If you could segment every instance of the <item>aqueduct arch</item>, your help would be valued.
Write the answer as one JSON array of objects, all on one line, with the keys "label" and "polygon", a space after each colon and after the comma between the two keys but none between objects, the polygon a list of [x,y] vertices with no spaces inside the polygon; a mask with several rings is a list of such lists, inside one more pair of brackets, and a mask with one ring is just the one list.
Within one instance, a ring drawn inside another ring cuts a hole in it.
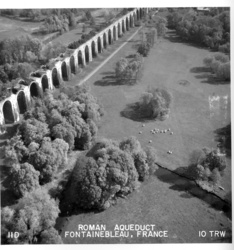
[{"label": "aqueduct arch", "polygon": [[27,108],[27,103],[24,91],[21,90],[18,94],[17,97],[17,101],[19,109],[19,113],[22,114],[26,112]]},{"label": "aqueduct arch", "polygon": [[88,64],[90,60],[89,49],[88,45],[86,45],[85,50],[85,58],[86,64]]},{"label": "aqueduct arch", "polygon": [[41,82],[42,84],[42,89],[44,93],[46,89],[49,89],[49,83],[47,75],[43,75]]},{"label": "aqueduct arch", "polygon": [[67,66],[65,61],[63,61],[61,66],[62,76],[63,81],[68,81],[68,73]]},{"label": "aqueduct arch", "polygon": [[134,12],[133,15],[133,26],[135,26],[137,19],[136,12]]},{"label": "aqueduct arch", "polygon": [[95,58],[97,55],[95,43],[93,40],[91,44],[92,52],[92,58]]},{"label": "aqueduct arch", "polygon": [[125,33],[125,29],[124,20],[122,20],[122,34]]},{"label": "aqueduct arch", "polygon": [[58,74],[57,68],[54,68],[52,71],[52,80],[54,87],[58,88],[60,86],[60,82]]},{"label": "aqueduct arch", "polygon": [[126,29],[128,32],[129,28],[129,21],[127,16],[126,18]]},{"label": "aqueduct arch", "polygon": [[72,74],[76,74],[75,60],[74,56],[72,55],[70,58],[70,66],[71,72]]},{"label": "aqueduct arch", "polygon": [[111,44],[112,44],[112,38],[111,29],[109,29],[108,32],[108,43]]},{"label": "aqueduct arch", "polygon": [[106,33],[104,33],[103,36],[103,45],[106,50],[107,47],[107,42]]},{"label": "aqueduct arch", "polygon": [[118,31],[118,37],[122,36],[121,35],[121,30],[120,23],[118,23],[118,29],[117,27]]},{"label": "aqueduct arch", "polygon": [[30,91],[31,97],[40,97],[40,88],[36,82],[32,82],[30,86]]},{"label": "aqueduct arch", "polygon": [[129,20],[130,18],[130,26],[132,29],[133,26],[133,22],[134,24],[133,19],[133,15],[130,15]]},{"label": "aqueduct arch", "polygon": [[101,53],[102,50],[101,39],[99,36],[97,40],[98,46],[98,53]]},{"label": "aqueduct arch", "polygon": [[136,11],[137,19],[138,21],[140,18],[140,16],[138,8]]},{"label": "aqueduct arch", "polygon": [[116,41],[117,39],[117,35],[116,33],[117,29],[116,31],[116,26],[114,26],[113,29],[113,40]]},{"label": "aqueduct arch", "polygon": [[81,50],[79,50],[78,55],[78,65],[79,67],[83,67],[84,65],[83,57],[82,54]]},{"label": "aqueduct arch", "polygon": [[14,114],[12,105],[10,101],[8,99],[3,105],[3,114],[5,122],[5,124],[11,124],[15,122]]}]

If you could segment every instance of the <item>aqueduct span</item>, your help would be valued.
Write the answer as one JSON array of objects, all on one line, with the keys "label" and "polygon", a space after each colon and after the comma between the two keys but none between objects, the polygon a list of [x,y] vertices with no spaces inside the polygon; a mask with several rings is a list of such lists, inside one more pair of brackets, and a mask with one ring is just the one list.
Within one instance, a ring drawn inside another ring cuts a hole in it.
[{"label": "aqueduct span", "polygon": [[18,122],[20,118],[20,114],[24,113],[30,105],[31,99],[33,97],[38,97],[42,96],[46,89],[50,89],[59,88],[61,83],[69,80],[73,74],[78,74],[79,68],[85,67],[90,62],[109,45],[111,44],[131,28],[135,26],[135,22],[143,17],[144,12],[148,12],[148,8],[137,8],[122,17],[87,41],[76,49],[72,50],[70,55],[66,57],[62,56],[54,59],[55,63],[51,70],[40,70],[36,73],[31,73],[29,78],[30,82],[27,86],[22,78],[18,83],[19,88],[12,91],[10,96],[0,102],[0,123],[2,130],[0,127],[0,134],[5,132],[2,125]]}]

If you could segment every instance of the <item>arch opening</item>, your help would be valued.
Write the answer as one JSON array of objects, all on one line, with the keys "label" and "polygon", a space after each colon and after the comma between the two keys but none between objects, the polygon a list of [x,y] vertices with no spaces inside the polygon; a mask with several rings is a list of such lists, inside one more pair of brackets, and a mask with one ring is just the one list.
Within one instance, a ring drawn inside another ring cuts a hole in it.
[{"label": "arch opening", "polygon": [[92,58],[95,58],[97,56],[95,47],[95,43],[93,40],[91,45],[92,51]]},{"label": "arch opening", "polygon": [[113,39],[115,42],[117,38],[116,35],[116,26],[114,26],[113,31]]},{"label": "arch opening", "polygon": [[107,48],[107,44],[106,33],[104,33],[103,36],[103,43],[105,50]]},{"label": "arch opening", "polygon": [[128,32],[129,28],[129,21],[127,16],[126,18],[126,29]]},{"label": "arch opening", "polygon": [[111,31],[109,28],[108,33],[108,43],[111,44],[112,44],[112,40]]},{"label": "arch opening", "polygon": [[61,67],[62,73],[62,78],[64,81],[68,81],[68,77],[67,66],[65,62],[63,62]]},{"label": "arch opening", "polygon": [[130,26],[132,29],[133,25],[133,16],[131,14],[130,19]]},{"label": "arch opening", "polygon": [[136,11],[137,19],[138,21],[140,17],[139,14],[139,10]]},{"label": "arch opening", "polygon": [[3,105],[3,114],[5,122],[5,124],[11,124],[15,122],[13,110],[13,108],[11,103],[8,99]]},{"label": "arch opening", "polygon": [[32,97],[40,97],[40,89],[38,85],[36,84],[38,83],[33,82],[30,87],[30,92]]},{"label": "arch opening", "polygon": [[52,80],[54,87],[58,88],[60,86],[60,82],[58,77],[58,73],[56,68],[55,67],[52,71]]},{"label": "arch opening", "polygon": [[43,92],[45,92],[46,89],[49,89],[49,84],[47,75],[44,75],[42,78],[42,82],[41,80]]},{"label": "arch opening", "polygon": [[101,39],[102,38],[98,37],[98,53],[101,53],[102,48],[101,43]]},{"label": "arch opening", "polygon": [[78,65],[79,67],[83,67],[84,65],[82,54],[82,53],[80,50],[78,53]]},{"label": "arch opening", "polygon": [[76,74],[75,60],[74,56],[72,55],[70,58],[70,65],[71,73]]},{"label": "arch opening", "polygon": [[124,20],[122,20],[122,33],[125,33]]},{"label": "arch opening", "polygon": [[25,95],[26,94],[22,91],[20,91],[17,96],[17,100],[20,114],[22,114],[26,112],[27,108],[27,103]]},{"label": "arch opening", "polygon": [[87,65],[89,62],[89,49],[87,45],[86,44],[85,51],[85,59]]},{"label": "arch opening", "polygon": [[120,23],[118,23],[118,37],[120,37],[121,36]]}]

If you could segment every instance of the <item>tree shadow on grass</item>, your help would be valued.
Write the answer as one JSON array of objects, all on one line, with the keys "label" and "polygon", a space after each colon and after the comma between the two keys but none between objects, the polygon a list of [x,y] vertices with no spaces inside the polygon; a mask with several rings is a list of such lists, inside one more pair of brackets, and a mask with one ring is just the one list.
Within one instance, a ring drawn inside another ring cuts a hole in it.
[{"label": "tree shadow on grass", "polygon": [[217,129],[214,131],[215,135],[215,139],[218,143],[219,148],[225,152],[227,156],[231,157],[231,123],[226,126],[218,129]]},{"label": "tree shadow on grass", "polygon": [[126,108],[120,112],[121,117],[124,117],[134,121],[143,122],[145,122],[153,120],[153,119],[146,118],[142,113],[142,112],[139,111],[139,102],[134,102],[136,103],[127,104]]},{"label": "tree shadow on grass", "polygon": [[171,42],[176,43],[186,44],[185,45],[196,47],[195,48],[205,49],[209,50],[208,49],[205,45],[195,43],[195,42],[184,40],[186,39],[182,39],[179,35],[178,36],[175,30],[171,30],[167,32],[165,37],[163,37]]},{"label": "tree shadow on grass", "polygon": [[105,75],[102,79],[95,82],[94,81],[94,85],[99,86],[104,86],[102,87],[109,86],[113,86],[126,85],[124,86],[128,85],[130,86],[134,84],[134,82],[130,80],[126,81],[122,80],[122,81],[117,80],[114,72],[103,72],[102,75]]},{"label": "tree shadow on grass", "polygon": [[194,67],[190,69],[190,72],[193,73],[200,73],[211,72],[211,69],[207,67]]},{"label": "tree shadow on grass", "polygon": [[172,185],[168,188],[176,191],[181,192],[180,197],[186,198],[190,198],[195,197],[206,202],[206,203],[210,205],[210,207],[220,211],[220,210],[223,211],[228,218],[231,218],[231,207],[220,199],[212,194],[208,193],[200,188],[192,181],[177,175],[165,169],[159,168],[155,173],[156,177],[161,181]]},{"label": "tree shadow on grass", "polygon": [[197,73],[197,75],[195,75],[195,78],[200,79],[206,79],[202,81],[200,82],[202,83],[206,83],[214,85],[225,84],[230,83],[227,81],[225,81],[217,77],[213,74],[212,73],[210,68],[206,67],[194,67],[190,69],[191,74],[192,73]]}]

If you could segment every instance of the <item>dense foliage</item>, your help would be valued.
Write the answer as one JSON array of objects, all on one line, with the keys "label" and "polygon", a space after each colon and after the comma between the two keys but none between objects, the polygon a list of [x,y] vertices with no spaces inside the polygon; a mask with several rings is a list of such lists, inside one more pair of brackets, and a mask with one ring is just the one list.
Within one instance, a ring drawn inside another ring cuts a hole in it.
[{"label": "dense foliage", "polygon": [[106,209],[115,202],[117,196],[126,196],[139,186],[138,180],[142,181],[149,175],[150,171],[154,171],[156,167],[155,164],[156,156],[155,152],[152,148],[145,150],[142,149],[140,143],[136,138],[133,137],[128,139],[123,140],[119,143],[115,141],[104,139],[97,142],[86,155],[77,159],[77,162],[70,179],[68,187],[65,193],[65,199],[70,198],[69,203],[74,209],[78,208],[93,209]]},{"label": "dense foliage", "polygon": [[176,29],[177,34],[183,39],[189,41],[196,42],[194,43],[202,44],[213,49],[218,50],[229,53],[230,51],[230,11],[224,11],[218,14],[217,12],[214,16],[214,12],[207,13],[206,15],[193,10],[193,9],[182,10],[178,9],[174,9],[168,16],[168,26],[171,28]]},{"label": "dense foliage", "polygon": [[147,57],[149,53],[150,49],[150,43],[146,41],[142,42],[138,47],[138,48],[137,52],[141,55],[145,57]]},{"label": "dense foliage", "polygon": [[226,165],[225,155],[220,153],[219,150],[212,150],[205,148],[201,150],[195,150],[192,154],[190,158],[190,165],[188,169],[188,174],[194,178],[197,182],[199,185],[203,182],[210,183],[208,184],[216,185],[220,184],[221,176],[223,176]]},{"label": "dense foliage", "polygon": [[[87,88],[79,87],[68,97],[66,94],[62,93],[56,98],[49,92],[46,93],[43,99],[36,99],[31,109],[24,114],[24,120],[18,125],[18,135],[8,140],[5,150],[5,160],[8,165],[29,163],[40,173],[39,180],[41,184],[50,182],[54,177],[59,169],[63,169],[65,166],[68,150],[77,149],[89,149],[94,139],[97,132],[97,125],[103,113],[95,98],[89,93]],[[25,185],[27,185],[27,180],[25,179]]]},{"label": "dense foliage", "polygon": [[[58,203],[48,195],[47,191],[41,188],[39,188],[29,193],[26,193],[24,197],[20,199],[18,203],[13,207],[4,207],[1,211],[1,228],[2,244],[35,244],[52,243],[61,244],[62,240],[57,231],[54,229],[55,223],[59,213]],[[19,232],[19,238],[8,238],[7,236],[8,232]]]},{"label": "dense foliage", "polygon": [[140,114],[146,118],[153,119],[157,118],[158,119],[164,120],[168,115],[170,111],[170,107],[172,99],[171,95],[167,90],[154,87],[148,87],[148,88],[146,92],[142,94],[139,104],[139,110]]},{"label": "dense foliage", "polygon": [[215,74],[217,78],[222,79],[226,81],[229,81],[230,79],[230,61],[229,56],[226,55],[221,53],[218,53],[214,55],[209,57],[204,58],[203,63],[204,61],[205,66],[209,67],[214,74]]},{"label": "dense foliage", "polygon": [[31,192],[39,187],[39,177],[40,173],[34,169],[32,165],[28,163],[23,163],[25,164],[14,164],[11,169],[11,186],[13,191],[15,195],[19,198],[23,197],[27,192]]}]

